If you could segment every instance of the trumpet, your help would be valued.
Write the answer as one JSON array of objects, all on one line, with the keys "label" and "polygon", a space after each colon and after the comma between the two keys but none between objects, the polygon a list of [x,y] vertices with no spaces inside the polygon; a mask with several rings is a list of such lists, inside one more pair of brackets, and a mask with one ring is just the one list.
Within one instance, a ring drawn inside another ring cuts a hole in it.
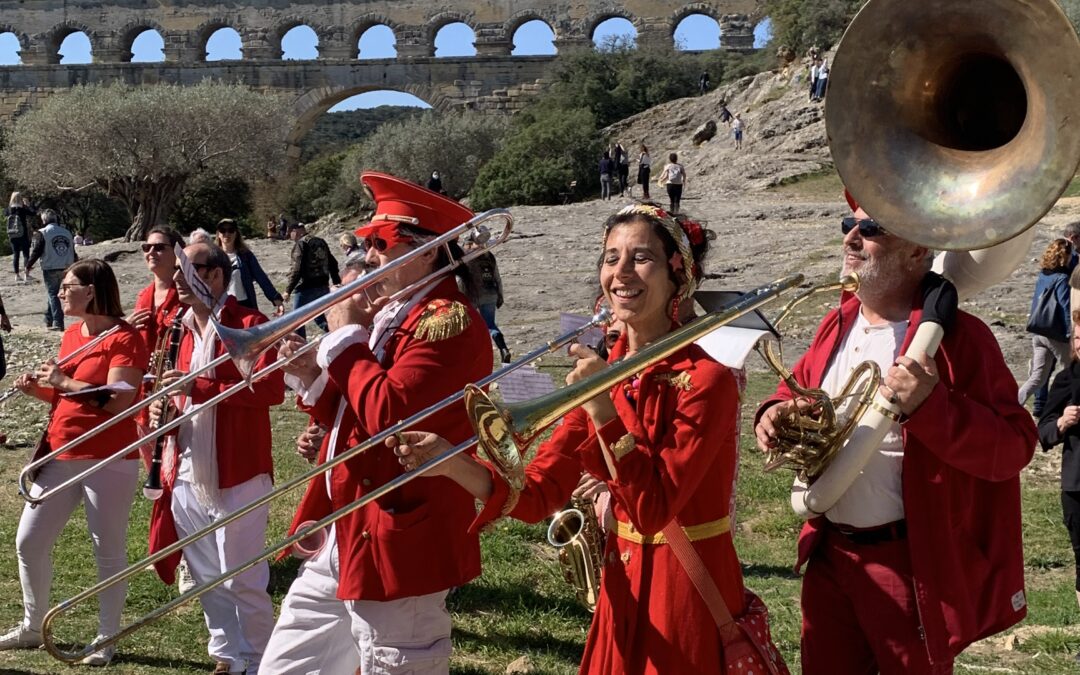
[{"label": "trumpet", "polygon": [[[72,664],[92,653],[115,643],[190,601],[195,599],[282,551],[301,543],[318,542],[324,528],[420,475],[420,470],[398,478],[377,489],[362,499],[345,506],[322,519],[299,528],[293,535],[266,549],[256,557],[216,578],[197,586],[121,629],[113,635],[101,637],[79,651],[64,651],[56,643],[52,629],[53,621],[71,608],[136,575],[147,567],[179,551],[196,541],[230,524],[286,493],[309,482],[345,462],[374,447],[382,446],[390,436],[412,427],[449,406],[460,403],[466,394],[459,392],[417,413],[394,426],[343,452],[337,454],[326,462],[277,486],[274,490],[211,525],[168,546],[51,609],[46,615],[43,624],[44,645],[51,655],[59,660]],[[546,355],[557,352],[589,330],[610,321],[608,310],[601,310],[588,323],[549,342],[476,383],[480,387],[486,386]],[[458,447],[469,448],[475,440]],[[301,350],[312,347],[315,343],[308,343]],[[433,465],[429,463],[420,468],[425,469]],[[178,418],[166,426],[177,424]],[[241,382],[234,387],[242,387],[245,383]]]},{"label": "trumpet", "polygon": [[[56,366],[62,366],[70,362],[75,358],[87,352],[98,345],[105,339],[115,333],[120,328],[119,324],[104,331],[86,344],[81,346],[57,361]],[[0,394],[0,404],[22,391],[14,386]]]},{"label": "trumpet", "polygon": [[[331,293],[275,319],[248,329],[233,329],[223,326],[214,319],[215,332],[227,352],[176,381],[169,388],[155,391],[127,409],[48,454],[25,466],[19,476],[19,493],[28,503],[39,504],[125,456],[128,452],[187,421],[195,412],[180,416],[141,439],[138,445],[125,448],[98,462],[78,475],[35,496],[31,494],[32,476],[45,464],[72,448],[109,429],[127,418],[152,405],[154,401],[184,387],[205,373],[232,359],[246,380],[202,404],[201,411],[236,393],[254,381],[284,366],[288,361],[281,360],[256,372],[254,367],[260,355],[281,339],[334,305],[375,285],[425,254],[444,247],[449,251],[449,243],[464,235],[485,227],[487,221],[498,219],[504,222],[502,233],[488,241],[486,247],[479,247],[456,260],[449,256],[451,263],[395,293],[390,300],[396,300],[414,294],[431,282],[507,240],[512,230],[513,219],[507,209],[493,209],[480,214],[401,257],[360,277]],[[316,343],[311,342],[303,347],[304,353]],[[298,358],[301,354],[295,353],[292,358]]]}]

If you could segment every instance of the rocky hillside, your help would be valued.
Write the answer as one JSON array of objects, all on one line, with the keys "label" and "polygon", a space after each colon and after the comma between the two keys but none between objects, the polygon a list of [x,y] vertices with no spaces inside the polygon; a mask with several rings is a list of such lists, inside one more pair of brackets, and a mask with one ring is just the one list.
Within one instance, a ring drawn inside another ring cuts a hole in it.
[{"label": "rocky hillside", "polygon": [[[634,153],[642,140],[649,147],[655,167],[663,166],[669,152],[677,152],[691,179],[727,194],[775,186],[796,176],[816,172],[831,167],[825,133],[823,104],[808,102],[806,71],[797,65],[782,72],[767,72],[743,79],[698,97],[679,99],[653,108],[608,127],[605,132],[613,140],[619,140]],[[729,127],[718,120],[723,101],[733,114],[740,113],[745,125],[743,149],[736,153]],[[693,144],[694,131],[710,121],[717,125],[716,136],[698,145]]]}]

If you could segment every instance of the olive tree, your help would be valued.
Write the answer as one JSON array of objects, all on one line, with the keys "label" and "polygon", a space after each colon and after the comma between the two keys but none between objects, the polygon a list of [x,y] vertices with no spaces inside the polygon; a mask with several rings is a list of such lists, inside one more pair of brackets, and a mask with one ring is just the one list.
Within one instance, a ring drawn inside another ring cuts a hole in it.
[{"label": "olive tree", "polygon": [[125,237],[128,241],[144,239],[149,228],[166,221],[169,211],[191,180],[255,179],[281,166],[285,156],[285,136],[289,120],[286,103],[279,97],[260,93],[243,86],[205,81],[194,86],[162,85],[135,87],[121,84],[80,86],[50,98],[18,120],[3,151],[3,160],[15,180],[30,190],[86,190],[96,186],[125,205],[132,220]]}]

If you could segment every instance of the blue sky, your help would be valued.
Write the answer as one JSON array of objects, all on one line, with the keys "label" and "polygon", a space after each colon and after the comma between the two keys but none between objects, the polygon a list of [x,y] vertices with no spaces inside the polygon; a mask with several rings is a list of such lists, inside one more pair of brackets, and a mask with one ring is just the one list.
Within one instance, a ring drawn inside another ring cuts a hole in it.
[{"label": "blue sky", "polygon": [[[691,15],[681,22],[675,32],[676,45],[689,50],[704,50],[718,48],[720,35],[719,23],[705,15]],[[555,53],[552,30],[541,21],[532,21],[521,26],[515,34],[513,55],[543,55]],[[473,31],[463,23],[449,25],[440,30],[435,39],[436,56],[475,56]],[[382,105],[430,106],[420,99],[407,93],[391,91],[373,91],[346,99],[333,107],[331,111],[378,107]],[[359,42],[360,58],[392,58],[396,55],[393,33],[387,26],[376,26],[364,33]],[[298,26],[287,33],[282,42],[285,59],[313,59],[317,57],[317,36],[308,26]],[[240,35],[227,27],[213,34],[207,44],[208,60],[238,59],[242,57]],[[133,61],[142,62],[164,61],[163,41],[156,31],[147,31],[140,35],[133,44]],[[61,63],[87,63],[91,60],[89,39],[82,33],[75,33],[66,38],[60,47]],[[600,44],[610,36],[621,35],[633,36],[635,32],[630,21],[621,18],[607,20],[599,25],[594,34],[594,42]],[[11,65],[19,63],[17,38],[11,33],[0,34],[0,65]],[[770,36],[770,26],[767,18],[755,30],[755,46],[763,46]]]}]

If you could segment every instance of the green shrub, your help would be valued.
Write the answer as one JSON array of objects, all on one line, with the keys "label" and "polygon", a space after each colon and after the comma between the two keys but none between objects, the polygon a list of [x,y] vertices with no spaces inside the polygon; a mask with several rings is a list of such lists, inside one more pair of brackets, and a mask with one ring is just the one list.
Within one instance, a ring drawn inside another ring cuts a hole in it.
[{"label": "green shrub", "polygon": [[321,216],[338,209],[339,205],[334,203],[335,188],[340,180],[346,153],[342,152],[335,154],[322,156],[302,165],[295,180],[289,188],[285,203],[285,210],[300,222],[310,222],[316,220]]}]

